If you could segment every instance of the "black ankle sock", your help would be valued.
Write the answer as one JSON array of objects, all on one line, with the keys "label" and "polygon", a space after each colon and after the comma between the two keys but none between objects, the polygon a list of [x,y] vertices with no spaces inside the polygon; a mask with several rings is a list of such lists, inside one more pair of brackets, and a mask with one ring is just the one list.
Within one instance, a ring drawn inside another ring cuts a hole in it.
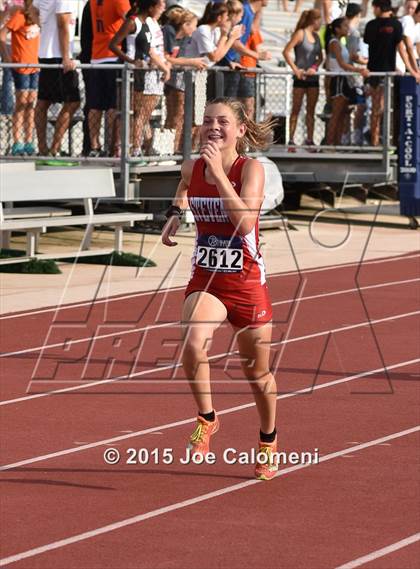
[{"label": "black ankle sock", "polygon": [[203,417],[206,421],[212,422],[215,421],[215,412],[213,409],[212,412],[204,414],[205,413],[198,412],[199,416]]},{"label": "black ankle sock", "polygon": [[263,433],[260,429],[260,438],[261,442],[271,443],[274,442],[274,441],[276,437],[276,428],[275,428],[272,433]]}]

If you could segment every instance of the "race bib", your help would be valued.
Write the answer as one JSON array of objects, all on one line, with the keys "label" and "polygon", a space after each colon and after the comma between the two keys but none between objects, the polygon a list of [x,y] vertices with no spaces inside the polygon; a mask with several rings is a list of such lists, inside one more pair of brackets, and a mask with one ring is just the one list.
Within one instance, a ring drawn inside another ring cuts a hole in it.
[{"label": "race bib", "polygon": [[243,267],[243,248],[242,239],[239,235],[231,238],[227,237],[211,235],[201,235],[198,239],[197,250],[196,265],[210,271],[225,272],[229,273],[242,271]]}]

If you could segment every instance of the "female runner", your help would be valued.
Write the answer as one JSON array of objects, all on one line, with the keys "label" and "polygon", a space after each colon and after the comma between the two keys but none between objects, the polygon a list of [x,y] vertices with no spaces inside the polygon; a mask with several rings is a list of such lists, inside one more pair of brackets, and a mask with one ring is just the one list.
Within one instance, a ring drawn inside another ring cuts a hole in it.
[{"label": "female runner", "polygon": [[257,160],[246,157],[246,148],[266,148],[273,124],[270,120],[258,124],[248,118],[241,103],[233,99],[221,98],[207,103],[200,133],[201,141],[200,159],[184,161],[181,170],[181,179],[172,205],[167,212],[167,221],[162,232],[162,242],[171,247],[178,244],[171,240],[179,228],[182,211],[189,205],[195,219],[197,230],[196,242],[192,262],[192,275],[186,290],[182,316],[183,336],[183,366],[198,408],[197,425],[188,443],[192,453],[208,454],[211,436],[219,429],[219,421],[213,407],[210,385],[210,373],[207,350],[216,329],[227,319],[234,328],[244,374],[251,385],[260,419],[259,456],[254,473],[258,479],[268,480],[275,476],[278,466],[273,455],[277,448],[275,421],[276,417],[276,382],[269,368],[272,309],[267,287],[263,260],[258,248],[258,218],[264,195],[264,169]]}]

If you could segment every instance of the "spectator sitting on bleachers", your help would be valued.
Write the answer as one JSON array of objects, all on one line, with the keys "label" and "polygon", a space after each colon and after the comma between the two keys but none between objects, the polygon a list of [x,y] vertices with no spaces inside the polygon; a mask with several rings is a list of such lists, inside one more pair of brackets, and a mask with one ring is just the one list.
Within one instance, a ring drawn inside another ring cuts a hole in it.
[{"label": "spectator sitting on bleachers", "polygon": [[[59,154],[63,137],[70,125],[73,116],[80,105],[80,99],[78,75],[75,70],[76,64],[73,58],[73,42],[75,30],[75,21],[74,2],[70,0],[33,0],[34,17],[39,18],[41,30],[39,57],[39,63],[61,65],[59,68],[41,68],[39,83],[38,98],[35,115],[39,154],[43,156],[50,154],[54,156]],[[48,110],[52,103],[64,103],[56,120],[54,135],[51,149],[48,150],[46,131]]]},{"label": "spectator sitting on bleachers", "polygon": [[[12,155],[32,155],[36,152],[33,143],[35,102],[37,97],[39,68],[21,68],[13,69],[16,97],[16,103],[13,118],[13,138]],[[23,63],[33,64],[38,63],[39,37],[40,28],[33,20],[29,10],[33,0],[25,0],[23,7],[16,10],[0,31],[0,53],[4,62]],[[12,34],[11,57],[6,44],[6,37],[9,30]]]}]

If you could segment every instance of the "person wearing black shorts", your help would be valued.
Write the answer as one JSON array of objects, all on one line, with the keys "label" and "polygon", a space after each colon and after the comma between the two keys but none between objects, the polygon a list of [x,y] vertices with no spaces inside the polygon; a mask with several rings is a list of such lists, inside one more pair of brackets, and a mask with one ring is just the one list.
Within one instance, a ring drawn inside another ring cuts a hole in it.
[{"label": "person wearing black shorts", "polygon": [[[45,2],[34,0],[33,7],[38,13],[41,25],[41,42],[39,54],[39,63],[46,65],[59,65],[63,67],[41,68],[39,80],[38,99],[35,116],[38,141],[38,151],[41,156],[56,155],[60,152],[62,139],[70,124],[73,116],[80,105],[80,99],[78,75],[75,69],[76,65],[71,54],[71,43],[74,36],[74,27],[75,17],[71,0],[61,0]],[[46,134],[48,110],[52,103],[64,103],[56,121],[54,135],[50,151],[48,147]]]}]

